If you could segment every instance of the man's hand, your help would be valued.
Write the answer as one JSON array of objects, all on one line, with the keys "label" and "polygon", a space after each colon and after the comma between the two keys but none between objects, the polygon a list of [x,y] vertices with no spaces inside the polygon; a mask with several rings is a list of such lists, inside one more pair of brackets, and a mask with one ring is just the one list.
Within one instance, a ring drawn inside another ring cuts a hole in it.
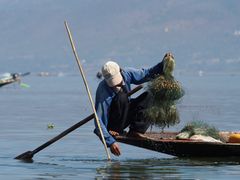
[{"label": "man's hand", "polygon": [[166,53],[163,59],[163,71],[166,76],[173,76],[173,72],[175,68],[175,61],[173,55],[170,53]]},{"label": "man's hand", "polygon": [[115,142],[116,143],[113,143],[110,147],[111,152],[116,156],[120,156],[121,154],[119,145]]}]

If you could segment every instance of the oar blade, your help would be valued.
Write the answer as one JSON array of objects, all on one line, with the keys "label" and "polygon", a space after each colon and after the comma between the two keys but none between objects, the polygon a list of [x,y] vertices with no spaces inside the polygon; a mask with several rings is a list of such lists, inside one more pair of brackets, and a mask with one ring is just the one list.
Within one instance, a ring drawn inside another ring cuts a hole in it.
[{"label": "oar blade", "polygon": [[33,155],[34,155],[32,151],[28,151],[26,152],[25,152],[21,154],[14,158],[14,159],[23,160],[25,161],[32,160]]},{"label": "oar blade", "polygon": [[19,74],[19,75],[23,77],[24,76],[30,75],[30,72],[25,72],[27,73]]}]

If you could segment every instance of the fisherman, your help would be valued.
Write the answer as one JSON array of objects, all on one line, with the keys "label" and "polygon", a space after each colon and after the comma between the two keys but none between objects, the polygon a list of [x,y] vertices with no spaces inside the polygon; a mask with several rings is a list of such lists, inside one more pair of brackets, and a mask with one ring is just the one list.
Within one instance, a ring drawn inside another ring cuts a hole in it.
[{"label": "fisherman", "polygon": [[20,79],[20,75],[17,73],[12,73],[11,75],[13,80],[15,81],[19,81]]},{"label": "fisherman", "polygon": [[[120,148],[116,141],[113,137],[124,133],[125,128],[129,127],[129,132],[128,130],[127,136],[139,137],[144,137],[143,133],[144,134],[147,130],[150,124],[146,119],[142,118],[141,110],[144,109],[144,101],[147,97],[147,92],[143,93],[134,99],[130,99],[127,94],[131,89],[130,84],[138,85],[147,82],[153,79],[158,75],[163,74],[167,66],[165,62],[165,57],[172,55],[171,53],[167,53],[164,57],[162,61],[156,65],[150,68],[134,69],[136,68],[128,68],[122,69],[117,63],[113,61],[109,61],[104,64],[102,68],[102,74],[104,78],[99,84],[96,93],[95,106],[105,140],[107,145],[110,149],[113,154],[117,156],[121,154]],[[95,128],[94,132],[101,140],[100,132],[97,126],[96,119],[95,122]]]}]

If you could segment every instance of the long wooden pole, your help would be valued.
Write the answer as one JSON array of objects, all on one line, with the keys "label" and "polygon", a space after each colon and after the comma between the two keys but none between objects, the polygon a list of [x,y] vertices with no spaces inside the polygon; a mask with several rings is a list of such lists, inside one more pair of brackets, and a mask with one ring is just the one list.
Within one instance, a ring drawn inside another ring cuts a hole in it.
[{"label": "long wooden pole", "polygon": [[86,90],[88,94],[89,99],[92,107],[97,124],[104,146],[107,156],[108,160],[111,160],[110,154],[107,147],[105,139],[103,135],[103,134],[99,120],[96,111],[91,94],[85,77],[82,66],[80,62],[80,60],[76,51],[76,50],[73,40],[70,30],[66,21],[64,23],[67,31],[74,55],[76,60],[81,74],[85,85]]}]

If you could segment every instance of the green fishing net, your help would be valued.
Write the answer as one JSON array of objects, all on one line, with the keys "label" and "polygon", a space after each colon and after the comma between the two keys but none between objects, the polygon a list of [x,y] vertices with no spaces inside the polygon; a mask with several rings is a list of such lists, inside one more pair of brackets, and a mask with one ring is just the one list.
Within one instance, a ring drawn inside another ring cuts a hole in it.
[{"label": "green fishing net", "polygon": [[163,129],[166,127],[172,126],[179,123],[180,122],[179,113],[175,105],[168,106],[168,105],[159,104],[159,105],[156,104],[150,107],[145,110],[145,115],[148,120],[150,120],[151,125],[156,125],[154,126],[159,127]]},{"label": "green fishing net", "polygon": [[184,92],[180,83],[173,78],[175,77],[169,76],[170,77],[162,75],[153,80],[153,81],[149,83],[148,88],[148,90],[152,93],[155,102],[166,102],[171,104],[172,103],[175,101],[180,99],[184,94]]},{"label": "green fishing net", "polygon": [[189,122],[181,131],[182,132],[178,135],[182,135],[181,133],[188,134],[189,137],[186,138],[188,138],[194,135],[201,135],[208,136],[212,137],[216,139],[221,139],[219,134],[219,130],[213,126],[210,125],[202,121],[191,121],[193,122]]},{"label": "green fishing net", "polygon": [[145,113],[146,118],[150,121],[151,124],[161,128],[163,129],[166,127],[172,126],[179,123],[180,121],[179,111],[177,109],[176,104],[184,94],[184,91],[180,83],[173,78],[167,78],[163,76],[159,76],[149,83],[148,88],[149,95],[151,100],[149,101],[148,108],[146,108]]},{"label": "green fishing net", "polygon": [[174,74],[172,72],[175,66],[175,62],[173,56],[170,55],[165,57],[164,70],[164,74],[159,76],[155,78],[150,82],[148,83],[147,90],[149,93],[149,97],[150,99],[144,113],[146,117],[151,124],[152,125],[162,128],[162,130],[166,127],[172,126],[180,122],[179,113],[176,106],[177,102],[183,97],[184,93],[181,83],[176,80],[175,79],[172,74]]}]

